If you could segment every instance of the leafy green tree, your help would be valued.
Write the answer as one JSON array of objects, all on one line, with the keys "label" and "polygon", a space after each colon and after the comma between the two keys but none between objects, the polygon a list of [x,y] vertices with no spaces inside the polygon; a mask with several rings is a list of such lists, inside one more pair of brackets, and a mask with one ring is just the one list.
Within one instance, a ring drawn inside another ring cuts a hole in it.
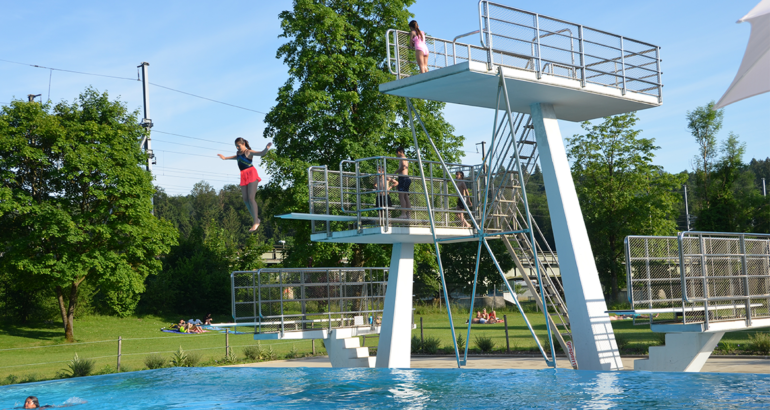
[{"label": "leafy green tree", "polygon": [[699,154],[694,157],[694,163],[696,171],[696,179],[697,185],[696,194],[702,202],[706,202],[709,196],[710,176],[717,155],[718,147],[716,135],[721,129],[724,116],[724,109],[714,110],[715,101],[711,101],[707,105],[699,107],[692,111],[687,112],[688,127],[698,143],[699,149]]},{"label": "leafy green tree", "polygon": [[623,240],[627,235],[672,235],[676,229],[675,220],[680,199],[678,192],[686,176],[665,173],[661,167],[653,164],[654,153],[659,147],[654,145],[654,139],[640,138],[641,130],[634,129],[638,119],[634,113],[606,117],[598,126],[585,121],[582,126],[586,133],[568,139],[568,155],[573,162],[572,172],[601,281],[614,299],[618,299],[620,287],[626,283],[622,265],[624,257]]},{"label": "leafy green tree", "polygon": [[[311,165],[325,165],[334,171],[339,169],[340,161],[383,155],[393,155],[399,145],[407,146],[407,156],[416,157],[404,99],[379,93],[378,85],[396,79],[387,70],[385,32],[391,28],[406,28],[411,15],[406,9],[414,0],[320,0],[294,0],[293,9],[280,13],[282,36],[288,40],[278,49],[277,58],[282,58],[289,70],[289,79],[278,90],[277,102],[265,118],[265,137],[272,139],[276,148],[263,158],[272,181],[262,194],[271,200],[265,211],[269,215],[308,211],[307,169]],[[389,258],[388,246],[309,243],[310,224],[306,222],[286,221],[281,225],[294,233],[294,243],[303,246],[292,246],[286,261],[287,266],[305,266],[312,256],[314,266],[337,266],[346,257],[352,266],[385,266]],[[463,137],[453,135],[454,130],[442,117],[443,102],[413,101],[438,147],[449,162],[459,158]],[[423,153],[427,159],[436,158],[428,147],[426,137],[420,131],[419,136]]]},{"label": "leafy green tree", "polygon": [[151,214],[153,189],[151,175],[141,168],[146,159],[138,144],[144,131],[138,124],[137,112],[128,112],[125,105],[89,88],[73,103],[60,103],[54,106],[15,101],[0,111],[0,224],[2,257],[0,264],[17,278],[36,281],[56,297],[67,341],[74,341],[73,325],[79,290],[86,280],[97,286],[113,312],[124,317],[133,311],[144,288],[144,278],[161,270],[160,255],[165,254],[176,241],[177,233],[169,223],[159,220]]},{"label": "leafy green tree", "polygon": [[[447,287],[450,292],[458,292],[468,295],[472,293],[478,246],[478,242],[462,242],[460,243],[441,245],[442,260],[447,280]],[[476,295],[482,295],[487,293],[496,286],[501,289],[503,285],[503,280],[483,244],[479,262],[479,274],[476,289]],[[514,263],[501,240],[490,238],[488,241],[503,272],[507,272],[514,268]]]},{"label": "leafy green tree", "polygon": [[740,142],[738,135],[730,133],[727,139],[723,141],[721,149],[722,155],[715,165],[711,177],[707,200],[699,211],[695,226],[697,230],[723,232],[761,232],[763,204],[763,198],[755,183],[755,175],[742,160],[747,144]]}]

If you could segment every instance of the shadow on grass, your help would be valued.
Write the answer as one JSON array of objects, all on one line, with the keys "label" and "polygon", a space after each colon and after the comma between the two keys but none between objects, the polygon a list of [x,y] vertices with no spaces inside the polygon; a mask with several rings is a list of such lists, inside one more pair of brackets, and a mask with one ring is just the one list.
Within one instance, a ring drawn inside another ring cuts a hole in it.
[{"label": "shadow on grass", "polygon": [[12,323],[0,324],[0,336],[11,336],[20,337],[44,341],[53,341],[63,339],[64,335],[63,326],[60,322],[40,322],[38,323],[14,324]]}]

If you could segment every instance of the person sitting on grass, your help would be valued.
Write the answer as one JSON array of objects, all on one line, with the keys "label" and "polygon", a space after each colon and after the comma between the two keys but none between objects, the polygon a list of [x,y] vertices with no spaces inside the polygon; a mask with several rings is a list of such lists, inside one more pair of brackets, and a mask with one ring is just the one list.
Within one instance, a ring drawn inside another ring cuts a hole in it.
[{"label": "person sitting on grass", "polygon": [[204,319],[203,325],[212,325],[212,321],[213,321],[211,313],[208,313]]},{"label": "person sitting on grass", "polygon": [[184,327],[185,329],[185,322],[184,320],[180,320],[178,324],[175,324],[169,327],[170,330],[177,330],[181,332]]},{"label": "person sitting on grass", "polygon": [[497,318],[496,313],[497,312],[493,310],[489,316],[489,320],[488,323],[493,324],[497,323],[501,323],[504,321],[501,319]]}]

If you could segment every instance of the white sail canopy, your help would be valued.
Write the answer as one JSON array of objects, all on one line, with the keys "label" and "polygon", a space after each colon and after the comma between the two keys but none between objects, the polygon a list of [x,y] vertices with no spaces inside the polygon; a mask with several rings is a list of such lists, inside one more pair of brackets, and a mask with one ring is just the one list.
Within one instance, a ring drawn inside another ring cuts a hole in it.
[{"label": "white sail canopy", "polygon": [[749,22],[752,28],[749,41],[740,67],[732,83],[714,108],[719,109],[738,101],[770,91],[770,0],[763,0],[747,14],[737,23]]}]

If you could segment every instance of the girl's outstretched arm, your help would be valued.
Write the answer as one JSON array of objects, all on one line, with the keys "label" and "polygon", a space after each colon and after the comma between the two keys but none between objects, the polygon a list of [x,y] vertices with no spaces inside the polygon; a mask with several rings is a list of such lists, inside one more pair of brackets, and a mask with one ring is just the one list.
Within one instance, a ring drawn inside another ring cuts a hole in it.
[{"label": "girl's outstretched arm", "polygon": [[266,155],[272,145],[272,143],[268,143],[264,150],[263,151],[259,151],[251,150],[250,152],[254,155],[258,156],[262,156]]},{"label": "girl's outstretched arm", "polygon": [[237,156],[232,156],[226,157],[221,154],[216,154],[223,160],[229,160],[236,159]]}]

